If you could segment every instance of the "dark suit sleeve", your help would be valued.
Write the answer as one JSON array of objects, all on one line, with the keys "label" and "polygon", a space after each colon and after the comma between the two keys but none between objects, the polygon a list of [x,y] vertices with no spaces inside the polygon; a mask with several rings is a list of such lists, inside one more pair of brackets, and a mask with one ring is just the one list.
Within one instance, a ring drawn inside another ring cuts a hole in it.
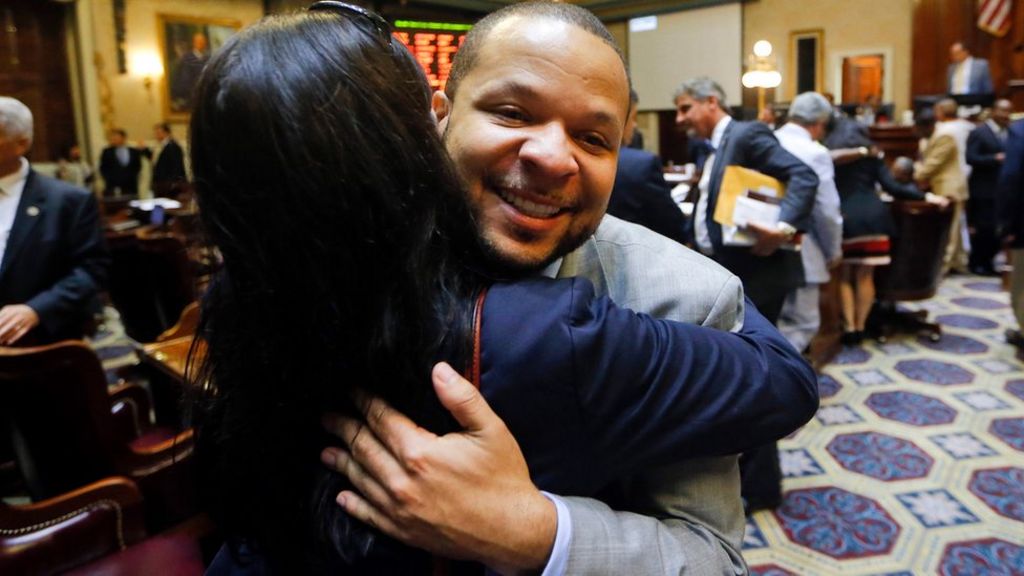
[{"label": "dark suit sleeve", "polygon": [[895,180],[892,174],[881,159],[876,159],[872,159],[875,164],[876,179],[884,190],[896,198],[904,200],[924,200],[926,196],[913,183],[903,184]]},{"label": "dark suit sleeve", "polygon": [[972,131],[969,136],[967,141],[966,158],[967,162],[973,167],[988,167],[997,166],[1001,163],[996,159],[996,151],[990,151],[985,142],[986,134],[982,133],[989,131],[980,127]]},{"label": "dark suit sleeve", "polygon": [[99,171],[104,181],[109,188],[110,186],[110,181],[116,178],[114,172],[116,169],[114,165],[116,161],[112,149],[106,147],[101,153],[99,168]]},{"label": "dark suit sleeve", "polygon": [[567,335],[575,385],[596,453],[635,466],[676,461],[682,457],[733,454],[786,436],[809,420],[818,407],[817,381],[809,365],[750,302],[746,301],[743,329],[735,333],[653,318],[618,307],[608,299],[595,297],[592,285],[584,279],[573,279],[571,308]]},{"label": "dark suit sleeve", "polygon": [[746,137],[746,151],[748,166],[786,183],[786,192],[781,205],[780,220],[788,223],[800,230],[805,231],[810,228],[812,211],[819,181],[813,170],[783,148],[767,126],[760,123],[751,123],[752,127]]},{"label": "dark suit sleeve", "polygon": [[588,281],[574,278],[572,316],[568,332],[578,396],[595,452],[618,463],[627,471],[695,456],[733,454],[781,438],[800,427],[813,416],[818,406],[817,380],[809,365],[747,300],[743,330],[735,333],[653,318],[617,307],[608,298],[596,298]]},{"label": "dark suit sleeve", "polygon": [[[1024,148],[1024,121],[1018,121],[1011,126],[1006,143],[1006,157],[1000,173],[997,196],[997,206],[1000,234],[1004,236],[1010,234],[1020,235],[1024,216],[1022,212],[1022,200],[1021,196],[1024,191]],[[1020,246],[1020,240],[1015,244]]]},{"label": "dark suit sleeve", "polygon": [[979,93],[984,94],[993,94],[995,91],[993,86],[989,64],[988,60],[982,59],[976,59],[975,64],[979,67],[979,71],[981,78],[979,89]]},{"label": "dark suit sleeve", "polygon": [[32,297],[26,302],[39,316],[44,329],[51,333],[57,332],[67,318],[76,316],[88,302],[105,284],[110,261],[100,225],[98,206],[95,196],[90,193],[80,193],[68,196],[66,208],[69,212],[67,220],[68,229],[66,247],[68,251],[69,273],[48,289]]},{"label": "dark suit sleeve", "polygon": [[643,185],[643,190],[637,192],[643,195],[648,223],[643,223],[649,228],[658,233],[682,244],[686,244],[686,219],[671,197],[671,188],[665,180],[664,175],[657,157],[652,156],[647,164]]}]

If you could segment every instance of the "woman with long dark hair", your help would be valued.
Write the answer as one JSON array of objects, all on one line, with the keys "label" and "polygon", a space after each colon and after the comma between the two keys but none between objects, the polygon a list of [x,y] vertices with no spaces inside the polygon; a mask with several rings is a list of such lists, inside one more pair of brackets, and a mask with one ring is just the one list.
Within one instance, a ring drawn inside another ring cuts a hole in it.
[{"label": "woman with long dark hair", "polygon": [[[329,442],[319,425],[323,412],[354,412],[351,397],[356,389],[382,398],[430,430],[442,432],[458,429],[433,396],[429,370],[439,359],[464,367],[483,348],[482,390],[518,439],[539,487],[587,496],[631,471],[673,461],[679,445],[706,440],[708,454],[732,453],[787,433],[810,417],[817,403],[811,370],[755,310],[748,310],[743,336],[634,315],[596,297],[586,280],[498,282],[486,268],[461,188],[442,146],[429,106],[430,92],[420,67],[379,17],[355,7],[325,1],[307,13],[270,17],[238,34],[210,59],[197,88],[191,128],[191,152],[197,199],[206,230],[223,255],[224,267],[205,297],[201,330],[209,350],[195,378],[205,393],[195,409],[200,461],[211,510],[236,552],[280,573],[420,573],[430,570],[430,556],[395,544],[348,517],[333,501],[344,480],[320,466],[318,454]],[[523,378],[520,388],[496,390],[487,382],[496,365]],[[533,430],[513,424],[525,409],[541,429]],[[686,422],[698,406],[704,421]],[[517,346],[503,346],[507,334],[516,335]],[[475,308],[486,288],[486,306]],[[477,333],[473,319],[485,319]]]}]

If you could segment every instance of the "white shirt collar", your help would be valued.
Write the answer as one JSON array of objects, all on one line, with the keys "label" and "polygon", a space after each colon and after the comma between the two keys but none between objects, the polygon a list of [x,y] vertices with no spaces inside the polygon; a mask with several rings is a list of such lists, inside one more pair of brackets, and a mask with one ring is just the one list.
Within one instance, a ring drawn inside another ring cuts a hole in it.
[{"label": "white shirt collar", "polygon": [[561,257],[551,263],[547,266],[540,272],[541,276],[549,278],[556,278],[561,266],[563,259]]},{"label": "white shirt collar", "polygon": [[732,119],[729,115],[725,115],[715,126],[712,133],[710,141],[713,148],[717,151],[723,137],[726,129]]},{"label": "white shirt collar", "polygon": [[20,157],[20,168],[8,175],[0,177],[0,187],[7,195],[19,191],[23,188],[29,172],[29,162],[24,157]]},{"label": "white shirt collar", "polygon": [[990,128],[997,136],[1001,134],[1005,129],[1000,126],[993,120],[990,118],[986,120],[986,122]]},{"label": "white shirt collar", "polygon": [[809,131],[804,127],[792,122],[788,122],[777,130],[776,131],[777,133],[781,133],[808,141],[814,141]]}]

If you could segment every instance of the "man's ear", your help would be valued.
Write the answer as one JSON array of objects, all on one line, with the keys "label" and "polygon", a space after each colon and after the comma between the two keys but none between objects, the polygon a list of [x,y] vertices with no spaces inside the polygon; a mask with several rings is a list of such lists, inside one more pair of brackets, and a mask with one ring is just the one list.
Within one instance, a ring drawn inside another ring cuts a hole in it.
[{"label": "man's ear", "polygon": [[436,119],[439,132],[444,135],[447,124],[448,117],[450,116],[452,104],[449,98],[442,90],[433,92],[431,104],[432,108],[432,113]]}]

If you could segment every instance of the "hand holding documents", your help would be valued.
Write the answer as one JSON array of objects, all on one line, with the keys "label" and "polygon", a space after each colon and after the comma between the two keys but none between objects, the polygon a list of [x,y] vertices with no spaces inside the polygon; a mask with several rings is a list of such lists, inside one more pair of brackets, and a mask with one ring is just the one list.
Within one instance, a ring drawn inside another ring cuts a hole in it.
[{"label": "hand holding documents", "polygon": [[[775,179],[756,171],[738,166],[729,166],[725,169],[713,219],[723,226],[723,244],[729,246],[754,246],[760,235],[751,234],[746,228],[752,226],[765,230],[775,230],[780,219],[781,209],[780,204],[785,192],[784,184]],[[798,241],[781,246],[787,249],[799,249]]]}]

